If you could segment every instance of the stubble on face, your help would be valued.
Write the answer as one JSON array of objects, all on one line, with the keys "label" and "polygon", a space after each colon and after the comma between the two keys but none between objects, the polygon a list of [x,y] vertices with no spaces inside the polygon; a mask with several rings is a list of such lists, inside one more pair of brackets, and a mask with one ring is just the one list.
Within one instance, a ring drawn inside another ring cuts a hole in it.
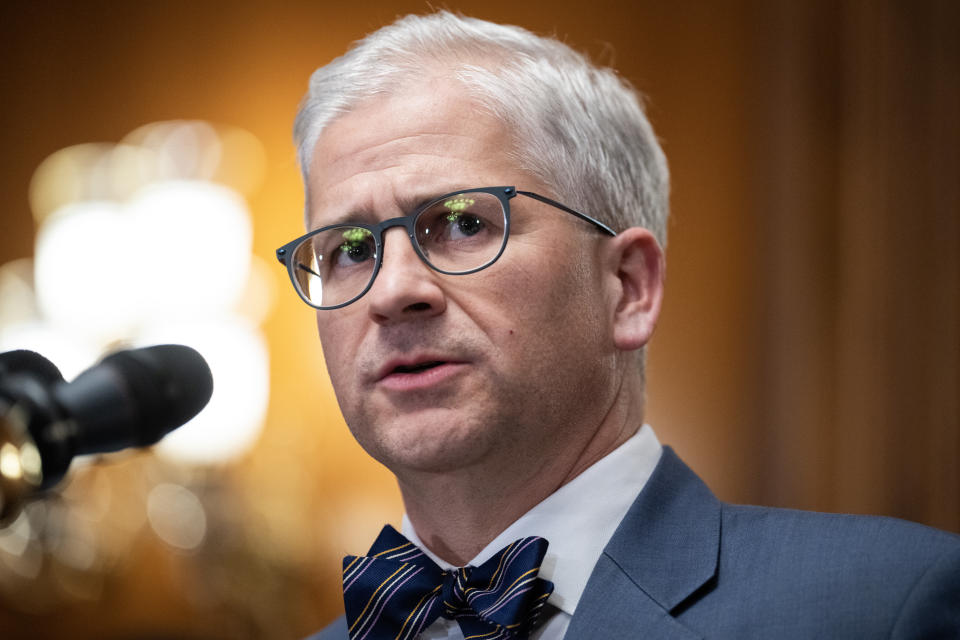
[{"label": "stubble on face", "polygon": [[[370,306],[387,284],[377,281],[364,298],[341,310],[318,312],[318,324],[328,368],[341,408],[354,436],[369,453],[399,475],[405,470],[437,474],[484,464],[494,456],[517,465],[562,448],[565,440],[576,439],[575,427],[592,418],[584,413],[609,393],[610,355],[597,348],[604,332],[595,271],[584,258],[582,230],[573,230],[569,220],[555,218],[512,232],[505,255],[489,269],[466,276],[442,276],[415,262],[411,275],[443,295],[443,313],[413,313],[406,321],[376,322],[371,319]],[[350,203],[353,210],[374,209],[377,219],[406,214],[412,192],[433,184],[432,196],[457,189],[508,183],[536,191],[538,185],[506,160],[509,137],[500,124],[453,91],[447,95],[410,94],[370,103],[334,123],[319,139],[311,179],[314,225],[322,224],[326,204],[335,201]],[[440,384],[410,393],[391,393],[378,385],[377,373],[385,362],[426,353],[464,363],[461,371]],[[391,251],[403,251],[409,260],[413,249],[398,230],[386,233],[385,268]],[[541,206],[517,197],[512,203],[515,209]]]}]

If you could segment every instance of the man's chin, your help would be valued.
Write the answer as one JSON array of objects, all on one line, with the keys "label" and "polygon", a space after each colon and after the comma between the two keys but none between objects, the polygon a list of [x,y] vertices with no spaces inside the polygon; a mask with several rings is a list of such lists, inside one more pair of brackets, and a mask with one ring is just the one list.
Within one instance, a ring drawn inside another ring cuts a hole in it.
[{"label": "man's chin", "polygon": [[406,471],[424,473],[450,473],[480,464],[490,448],[489,435],[481,430],[465,427],[464,422],[452,421],[450,416],[443,420],[430,419],[438,416],[421,415],[386,425],[381,425],[377,437],[369,438],[364,434],[354,431],[354,435],[369,454],[397,474]]}]

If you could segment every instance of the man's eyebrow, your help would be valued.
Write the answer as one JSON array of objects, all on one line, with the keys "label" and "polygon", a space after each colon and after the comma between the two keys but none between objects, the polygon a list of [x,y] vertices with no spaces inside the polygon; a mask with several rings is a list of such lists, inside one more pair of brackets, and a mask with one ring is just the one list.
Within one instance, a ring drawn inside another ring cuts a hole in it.
[{"label": "man's eyebrow", "polygon": [[326,214],[317,212],[308,215],[309,229],[310,231],[321,228],[335,225],[356,223],[375,224],[377,220],[376,212],[364,208],[356,208],[344,210],[339,213]]},{"label": "man's eyebrow", "polygon": [[453,190],[442,189],[444,190],[437,190],[425,191],[401,198],[398,203],[404,215],[409,215],[430,202],[452,191]]},{"label": "man's eyebrow", "polygon": [[328,217],[325,216],[319,221],[323,223],[311,225],[313,229],[341,224],[358,223],[363,223],[370,224],[376,221],[373,212],[358,210],[350,210],[350,211],[338,214]]},{"label": "man's eyebrow", "polygon": [[[321,224],[311,225],[311,230],[334,225],[355,223],[374,224],[380,220],[397,216],[378,215],[377,213],[366,208],[360,208],[350,210],[324,218]],[[400,197],[397,202],[402,213],[398,214],[404,216],[409,215],[430,202],[449,194],[457,193],[459,189],[448,189],[444,188],[420,191]],[[461,191],[470,187],[464,187]]]}]

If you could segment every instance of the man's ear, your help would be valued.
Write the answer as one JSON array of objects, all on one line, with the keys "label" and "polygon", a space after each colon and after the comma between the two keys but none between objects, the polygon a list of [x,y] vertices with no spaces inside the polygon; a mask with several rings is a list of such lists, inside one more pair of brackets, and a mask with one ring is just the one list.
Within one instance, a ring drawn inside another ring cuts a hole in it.
[{"label": "man's ear", "polygon": [[630,227],[610,240],[611,260],[610,267],[615,271],[618,284],[616,291],[618,297],[613,315],[614,329],[613,336],[616,347],[622,350],[636,350],[647,344],[653,333],[661,308],[665,270],[664,254],[655,238],[649,230],[638,227]]}]

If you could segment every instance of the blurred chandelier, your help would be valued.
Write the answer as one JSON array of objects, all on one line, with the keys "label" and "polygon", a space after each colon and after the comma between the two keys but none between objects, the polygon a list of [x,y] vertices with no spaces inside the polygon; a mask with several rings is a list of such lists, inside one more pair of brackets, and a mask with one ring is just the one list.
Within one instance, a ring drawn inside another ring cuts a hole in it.
[{"label": "blurred chandelier", "polygon": [[[61,596],[95,597],[100,578],[128,551],[136,534],[145,524],[171,548],[190,551],[202,545],[212,519],[223,518],[223,508],[205,502],[202,487],[212,484],[206,470],[244,455],[255,444],[263,424],[269,391],[268,350],[259,326],[272,307],[272,276],[252,251],[252,221],[245,199],[260,183],[266,158],[258,140],[246,131],[195,121],[173,121],[144,125],[116,144],[84,144],[60,150],[46,159],[34,173],[29,196],[37,226],[35,258],[0,265],[0,350],[32,349],[52,360],[69,380],[108,350],[168,342],[192,345],[209,362],[216,386],[208,408],[162,441],[140,469],[77,473],[60,494],[30,506],[12,526],[0,532],[0,582],[11,599],[39,596],[45,577],[53,576]],[[26,604],[28,609],[43,608],[39,600]]]}]

